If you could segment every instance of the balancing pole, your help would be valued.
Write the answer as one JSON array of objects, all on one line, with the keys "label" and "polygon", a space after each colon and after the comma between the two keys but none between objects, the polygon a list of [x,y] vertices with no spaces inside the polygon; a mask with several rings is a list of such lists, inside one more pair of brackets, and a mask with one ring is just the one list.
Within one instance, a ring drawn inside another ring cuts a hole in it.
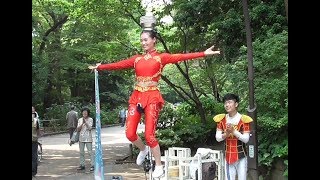
[{"label": "balancing pole", "polygon": [[101,130],[100,111],[100,104],[99,93],[98,76],[98,72],[95,68],[94,72],[95,74],[95,97],[96,115],[96,126],[95,139],[96,137],[95,146],[95,159],[94,178],[96,180],[104,180],[104,169],[102,156],[101,137]]}]

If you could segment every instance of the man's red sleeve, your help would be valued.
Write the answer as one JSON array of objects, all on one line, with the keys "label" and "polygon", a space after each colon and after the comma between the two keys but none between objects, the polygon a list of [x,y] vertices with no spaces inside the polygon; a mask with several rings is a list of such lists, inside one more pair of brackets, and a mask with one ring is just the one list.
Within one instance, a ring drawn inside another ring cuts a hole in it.
[{"label": "man's red sleeve", "polygon": [[220,121],[217,125],[217,130],[219,130],[223,131],[222,121]]},{"label": "man's red sleeve", "polygon": [[244,123],[243,128],[243,133],[246,132],[250,132],[250,124],[248,123]]}]

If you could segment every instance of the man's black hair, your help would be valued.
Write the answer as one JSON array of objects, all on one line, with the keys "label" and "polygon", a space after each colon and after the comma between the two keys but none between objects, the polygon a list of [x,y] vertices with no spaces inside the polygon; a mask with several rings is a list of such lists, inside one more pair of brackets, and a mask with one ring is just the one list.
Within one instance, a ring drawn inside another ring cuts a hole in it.
[{"label": "man's black hair", "polygon": [[228,100],[236,100],[234,101],[239,103],[240,100],[238,95],[232,94],[233,93],[230,93],[226,94],[223,98],[223,102],[227,101]]}]

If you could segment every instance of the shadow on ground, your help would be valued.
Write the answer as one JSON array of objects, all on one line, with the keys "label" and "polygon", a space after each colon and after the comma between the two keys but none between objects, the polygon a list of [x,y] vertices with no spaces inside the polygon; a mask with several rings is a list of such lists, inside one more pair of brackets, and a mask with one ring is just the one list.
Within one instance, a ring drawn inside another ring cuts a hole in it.
[{"label": "shadow on ground", "polygon": [[[89,160],[89,156],[86,152],[86,169],[83,171],[79,171],[75,169],[79,166],[79,148],[77,143],[71,146],[64,144],[60,145],[56,144],[55,146],[59,146],[59,149],[55,149],[52,145],[43,145],[43,157],[38,167],[38,173],[34,179],[39,180],[46,180],[50,179],[63,180],[71,180],[75,179],[80,180],[87,180],[94,179],[94,174],[89,171],[90,164]],[[112,176],[121,176],[125,179],[132,180],[137,180],[146,179],[144,171],[142,166],[139,166],[134,163],[135,161],[131,159],[126,159],[125,163],[119,164],[116,163],[116,160],[123,159],[131,154],[130,153],[129,144],[125,143],[120,143],[116,144],[113,144],[109,146],[104,146],[103,153],[103,158],[105,179],[111,179]]]}]

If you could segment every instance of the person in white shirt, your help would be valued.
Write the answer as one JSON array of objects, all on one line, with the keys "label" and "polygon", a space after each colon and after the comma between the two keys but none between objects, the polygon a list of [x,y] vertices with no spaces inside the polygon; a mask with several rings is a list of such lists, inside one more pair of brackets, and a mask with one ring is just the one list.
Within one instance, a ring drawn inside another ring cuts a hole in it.
[{"label": "person in white shirt", "polygon": [[90,110],[86,107],[81,110],[82,114],[82,116],[78,121],[77,129],[80,133],[79,138],[80,160],[80,166],[76,169],[79,170],[84,170],[85,168],[85,149],[84,151],[85,146],[86,146],[90,159],[90,163],[91,165],[90,170],[91,172],[94,171],[94,154],[92,151],[92,142],[93,144],[92,132],[91,132],[93,124],[93,120],[90,116]]}]

